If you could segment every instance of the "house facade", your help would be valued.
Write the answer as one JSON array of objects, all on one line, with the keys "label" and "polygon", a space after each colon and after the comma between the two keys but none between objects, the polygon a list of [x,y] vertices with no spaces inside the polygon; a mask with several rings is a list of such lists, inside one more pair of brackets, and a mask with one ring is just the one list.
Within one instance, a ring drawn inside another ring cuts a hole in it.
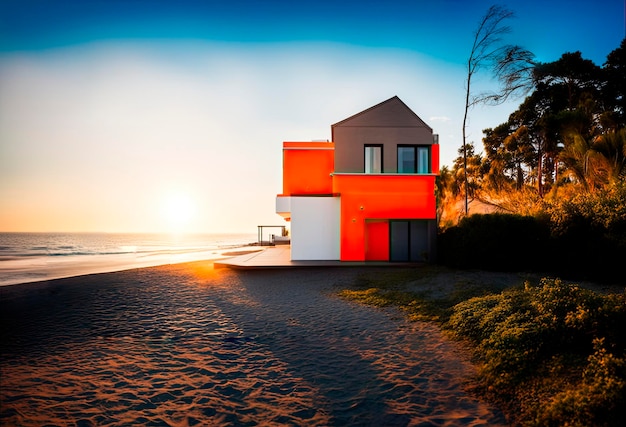
[{"label": "house facade", "polygon": [[291,260],[390,261],[416,262],[433,260],[436,252],[436,219],[435,178],[439,171],[439,152],[438,135],[396,96],[331,126],[332,142],[283,142],[283,192],[276,197],[276,212],[291,223]]}]

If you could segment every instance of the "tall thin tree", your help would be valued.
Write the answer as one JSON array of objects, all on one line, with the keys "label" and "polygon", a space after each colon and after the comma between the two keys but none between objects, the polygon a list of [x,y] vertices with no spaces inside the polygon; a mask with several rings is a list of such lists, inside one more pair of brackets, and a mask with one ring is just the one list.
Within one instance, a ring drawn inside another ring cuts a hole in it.
[{"label": "tall thin tree", "polygon": [[[514,16],[513,12],[501,6],[492,5],[481,19],[475,32],[471,51],[467,63],[467,69],[465,107],[462,127],[465,191],[465,214],[468,215],[468,193],[466,137],[467,123],[470,108],[480,103],[492,105],[503,104],[511,95],[528,93],[532,86],[532,72],[534,65],[533,60],[534,56],[531,52],[516,45],[507,45],[502,43],[504,35],[510,32],[510,27],[503,23]],[[499,88],[495,91],[473,95],[471,86],[473,77],[482,69],[490,69],[499,82]]]}]

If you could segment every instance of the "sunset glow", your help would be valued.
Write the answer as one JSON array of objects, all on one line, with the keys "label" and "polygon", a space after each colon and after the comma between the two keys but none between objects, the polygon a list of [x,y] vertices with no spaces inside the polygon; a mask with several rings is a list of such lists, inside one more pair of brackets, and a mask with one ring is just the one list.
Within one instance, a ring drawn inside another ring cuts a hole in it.
[{"label": "sunset glow", "polygon": [[[0,28],[0,231],[59,231],[154,232],[165,226],[197,232],[254,232],[257,225],[277,222],[273,197],[281,188],[281,142],[332,139],[329,124],[397,94],[440,135],[441,165],[451,165],[460,147],[466,58],[475,24],[488,5],[484,1],[386,2],[273,1],[269,2],[133,2],[33,1],[0,2],[0,16],[5,17]],[[563,52],[580,50],[585,57],[600,65],[624,37],[624,3],[620,0],[605,0],[601,6],[583,2],[509,0],[503,1],[518,17],[511,22],[510,42],[523,45],[544,62],[555,61]],[[483,129],[502,123],[519,103],[519,99],[499,106],[472,109],[467,139],[480,145]],[[172,183],[188,190],[187,199],[170,201],[162,192]],[[494,83],[488,76],[479,76],[474,84],[478,92]]]},{"label": "sunset glow", "polygon": [[190,225],[196,214],[196,207],[191,197],[183,193],[174,193],[169,195],[163,200],[161,212],[164,220],[169,231],[174,232],[179,232],[188,231]]}]

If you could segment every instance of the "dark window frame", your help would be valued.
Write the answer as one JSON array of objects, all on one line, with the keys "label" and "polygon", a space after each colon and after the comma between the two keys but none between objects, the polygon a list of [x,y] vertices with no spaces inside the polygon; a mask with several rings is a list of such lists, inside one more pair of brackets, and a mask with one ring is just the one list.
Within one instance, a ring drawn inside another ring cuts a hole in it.
[{"label": "dark window frame", "polygon": [[[430,145],[422,144],[398,144],[396,150],[396,169],[397,173],[418,174],[423,174],[432,173],[432,151]],[[401,167],[400,166],[401,159],[399,154],[400,152],[400,148],[414,148],[413,156],[413,160],[415,168],[415,172],[400,172]],[[426,148],[428,155],[428,161],[427,172],[419,172],[419,148]]]}]

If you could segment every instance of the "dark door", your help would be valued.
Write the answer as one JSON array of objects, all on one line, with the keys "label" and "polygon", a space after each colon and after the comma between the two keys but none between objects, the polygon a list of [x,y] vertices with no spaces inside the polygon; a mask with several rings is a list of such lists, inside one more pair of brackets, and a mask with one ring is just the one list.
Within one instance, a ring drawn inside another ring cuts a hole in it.
[{"label": "dark door", "polygon": [[401,262],[409,261],[409,221],[390,221],[390,261]]},{"label": "dark door", "polygon": [[410,260],[413,262],[419,262],[428,260],[429,245],[428,222],[425,220],[412,220],[410,224],[409,236],[410,240]]},{"label": "dark door", "polygon": [[427,260],[428,256],[429,243],[428,236],[428,222],[425,220],[395,220],[390,222],[390,261],[401,262],[418,262]]}]

